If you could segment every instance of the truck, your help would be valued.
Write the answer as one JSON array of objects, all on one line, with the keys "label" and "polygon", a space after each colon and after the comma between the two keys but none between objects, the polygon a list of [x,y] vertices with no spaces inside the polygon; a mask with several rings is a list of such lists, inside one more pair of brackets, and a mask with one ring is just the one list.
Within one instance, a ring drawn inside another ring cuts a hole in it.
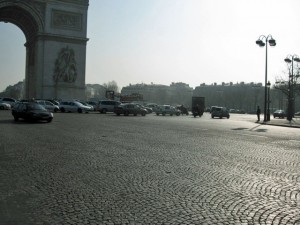
[{"label": "truck", "polygon": [[205,97],[192,96],[192,113],[194,117],[198,116],[201,117],[203,115],[205,108]]}]

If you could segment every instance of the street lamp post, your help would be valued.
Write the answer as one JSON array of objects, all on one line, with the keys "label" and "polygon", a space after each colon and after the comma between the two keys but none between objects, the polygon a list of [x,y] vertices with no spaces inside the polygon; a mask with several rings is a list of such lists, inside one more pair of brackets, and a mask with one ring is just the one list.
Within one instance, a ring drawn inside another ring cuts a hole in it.
[{"label": "street lamp post", "polygon": [[267,49],[268,44],[267,44],[268,42],[271,47],[276,46],[276,42],[275,39],[273,39],[271,35],[266,36],[262,35],[261,35],[256,42],[257,45],[259,45],[259,47],[266,47],[266,53],[265,70],[265,88],[264,111],[264,122],[268,121],[267,120],[267,88],[268,90],[267,85],[267,52],[268,52]]},{"label": "street lamp post", "polygon": [[269,80],[267,84],[268,92],[268,101],[267,116],[267,121],[270,121],[270,90],[271,84]]},{"label": "street lamp post", "polygon": [[267,92],[268,96],[268,97],[267,112],[267,121],[270,121],[270,88],[271,84],[268,80],[267,86],[268,90],[268,94]]},{"label": "street lamp post", "polygon": [[291,64],[291,69],[289,69],[289,73],[288,88],[288,107],[287,120],[291,121],[294,115],[294,105],[293,107],[294,101],[294,80],[293,63],[294,61],[299,62],[300,62],[300,60],[298,56],[296,55],[288,55],[284,60],[286,63]]}]

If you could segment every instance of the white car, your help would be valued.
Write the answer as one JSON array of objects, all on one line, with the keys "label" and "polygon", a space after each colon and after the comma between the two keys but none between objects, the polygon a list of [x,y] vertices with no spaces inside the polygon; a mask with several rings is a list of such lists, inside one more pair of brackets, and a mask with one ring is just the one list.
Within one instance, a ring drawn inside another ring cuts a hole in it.
[{"label": "white car", "polygon": [[0,110],[10,110],[11,109],[11,105],[7,103],[1,102],[0,103]]},{"label": "white car", "polygon": [[76,101],[61,101],[59,107],[61,112],[76,112],[80,113],[84,112],[86,113],[90,111],[90,108]]},{"label": "white car", "polygon": [[59,106],[56,105],[49,101],[45,100],[37,100],[36,102],[41,105],[45,107],[48,111],[54,112],[58,112],[60,109],[59,110]]}]

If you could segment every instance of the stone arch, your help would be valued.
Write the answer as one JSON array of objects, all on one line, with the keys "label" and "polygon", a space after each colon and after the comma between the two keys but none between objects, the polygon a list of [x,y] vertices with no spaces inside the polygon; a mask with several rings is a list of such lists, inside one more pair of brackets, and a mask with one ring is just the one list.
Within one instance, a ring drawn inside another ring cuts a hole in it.
[{"label": "stone arch", "polygon": [[[19,27],[25,35],[26,41],[25,45],[26,49],[25,91],[25,98],[83,98],[85,89],[85,66],[86,44],[88,40],[86,37],[86,32],[88,0],[66,0],[54,1],[46,0],[42,1],[38,0],[25,1],[17,0],[0,0],[0,22],[11,23]],[[59,81],[53,79],[55,73],[57,73],[57,58],[62,50],[68,48],[73,54],[74,61],[78,62],[75,66],[77,79]]]}]

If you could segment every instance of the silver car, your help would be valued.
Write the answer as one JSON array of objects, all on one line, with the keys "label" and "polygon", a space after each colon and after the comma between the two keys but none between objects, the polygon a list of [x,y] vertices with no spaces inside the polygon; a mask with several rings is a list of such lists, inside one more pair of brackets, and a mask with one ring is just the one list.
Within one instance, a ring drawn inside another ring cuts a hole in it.
[{"label": "silver car", "polygon": [[80,103],[76,101],[61,101],[59,107],[61,112],[76,112],[81,113],[85,112],[85,113],[89,112],[90,108],[85,106]]},{"label": "silver car", "polygon": [[116,106],[117,106],[121,104],[121,102],[112,100],[100,100],[98,103],[97,107],[97,111],[99,111],[101,113],[114,112],[115,105]]},{"label": "silver car", "polygon": [[0,103],[0,110],[10,110],[11,109],[11,105],[7,103],[1,102]]},{"label": "silver car", "polygon": [[49,111],[52,112],[58,112],[59,110],[59,106],[56,105],[49,101],[45,100],[37,100],[36,102],[41,105]]}]

